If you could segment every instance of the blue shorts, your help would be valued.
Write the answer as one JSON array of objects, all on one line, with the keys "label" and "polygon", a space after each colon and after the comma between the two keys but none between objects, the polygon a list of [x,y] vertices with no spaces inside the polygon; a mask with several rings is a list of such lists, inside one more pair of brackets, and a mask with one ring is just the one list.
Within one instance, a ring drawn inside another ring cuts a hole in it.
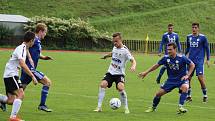
[{"label": "blue shorts", "polygon": [[194,71],[196,71],[196,76],[203,75],[204,73],[204,63],[194,63],[195,65],[195,67],[191,75],[192,77],[194,75]]},{"label": "blue shorts", "polygon": [[171,92],[172,90],[176,88],[180,88],[183,84],[188,84],[189,86],[189,81],[188,80],[184,80],[175,82],[170,81],[172,80],[168,80],[160,87],[163,89],[167,92]]},{"label": "blue shorts", "polygon": [[[33,79],[22,70],[21,74],[21,78],[20,79],[22,83],[23,84],[24,84],[28,85],[32,80]],[[31,71],[34,75],[37,80],[39,81],[43,79],[45,75],[41,72],[40,72],[35,69],[31,69]]]}]

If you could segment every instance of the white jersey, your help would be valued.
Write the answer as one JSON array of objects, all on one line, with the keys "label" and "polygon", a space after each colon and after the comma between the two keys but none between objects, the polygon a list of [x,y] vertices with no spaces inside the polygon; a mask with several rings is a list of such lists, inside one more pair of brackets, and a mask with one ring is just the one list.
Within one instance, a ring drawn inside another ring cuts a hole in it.
[{"label": "white jersey", "polygon": [[108,70],[109,73],[113,75],[125,75],[125,71],[126,63],[127,61],[133,59],[133,57],[126,46],[122,45],[124,46],[121,48],[113,47],[112,54],[112,60]]},{"label": "white jersey", "polygon": [[26,52],[27,54],[26,49],[26,45],[24,44],[22,44],[17,47],[16,48],[13,52],[11,56],[11,57],[7,63],[5,67],[4,76],[2,77],[6,78],[16,76],[20,75],[19,74],[19,70],[20,66],[19,63],[19,59],[21,59],[25,61],[26,59]]}]

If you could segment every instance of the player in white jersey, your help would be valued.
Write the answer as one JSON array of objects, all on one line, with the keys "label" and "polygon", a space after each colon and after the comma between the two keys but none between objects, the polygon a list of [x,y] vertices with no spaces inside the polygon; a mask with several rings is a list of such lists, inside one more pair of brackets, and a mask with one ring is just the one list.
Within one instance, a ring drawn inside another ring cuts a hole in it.
[{"label": "player in white jersey", "polygon": [[109,67],[108,71],[104,77],[100,84],[98,98],[98,105],[95,111],[97,112],[101,112],[102,110],[101,108],[103,99],[105,95],[105,90],[108,86],[109,89],[111,87],[113,82],[115,82],[117,90],[119,91],[120,95],[121,102],[124,104],[125,108],[125,114],[126,114],[130,113],[128,108],[127,95],[124,88],[125,78],[124,80],[125,74],[125,70],[126,62],[129,61],[131,62],[131,66],[130,69],[133,73],[135,71],[136,67],[136,62],[134,58],[131,54],[128,49],[122,42],[121,33],[114,33],[113,36],[113,40],[114,46],[112,52],[111,52],[103,57],[101,58],[104,59],[105,59],[109,57],[112,57],[112,60]]},{"label": "player in white jersey", "polygon": [[5,67],[4,76],[3,75],[5,86],[7,96],[0,94],[0,101],[1,105],[4,105],[4,103],[11,105],[13,105],[12,108],[11,114],[9,120],[10,121],[24,121],[17,117],[17,113],[18,113],[21,106],[22,100],[24,97],[24,93],[21,82],[19,79],[19,73],[20,67],[25,70],[28,75],[32,77],[34,85],[35,84],[37,84],[37,80],[29,69],[25,63],[26,56],[30,57],[30,55],[28,51],[28,48],[32,46],[34,42],[35,34],[32,32],[26,32],[24,36],[24,40],[22,44],[17,47],[16,48],[13,52],[10,58]]}]

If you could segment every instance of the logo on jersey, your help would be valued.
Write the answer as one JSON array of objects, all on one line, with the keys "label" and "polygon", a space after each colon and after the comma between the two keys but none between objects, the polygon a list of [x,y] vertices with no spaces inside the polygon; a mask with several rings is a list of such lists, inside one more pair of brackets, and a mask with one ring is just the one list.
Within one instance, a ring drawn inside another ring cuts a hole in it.
[{"label": "logo on jersey", "polygon": [[170,42],[175,42],[176,38],[174,35],[173,38],[170,38],[170,35],[167,35],[169,43]]},{"label": "logo on jersey", "polygon": [[175,63],[170,62],[170,59],[167,59],[167,64],[170,69],[175,70],[179,70],[179,61],[177,60],[176,59]]},{"label": "logo on jersey", "polygon": [[190,47],[198,47],[199,41],[201,40],[197,39],[196,43],[194,40],[192,43],[192,37],[189,38],[190,43]]}]

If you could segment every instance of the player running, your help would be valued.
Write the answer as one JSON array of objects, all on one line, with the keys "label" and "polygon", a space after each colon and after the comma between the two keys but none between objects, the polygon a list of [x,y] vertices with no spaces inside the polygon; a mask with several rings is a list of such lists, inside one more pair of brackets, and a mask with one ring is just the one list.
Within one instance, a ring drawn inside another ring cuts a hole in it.
[{"label": "player running", "polygon": [[105,59],[109,57],[112,57],[112,60],[109,67],[108,71],[105,75],[103,79],[100,84],[98,98],[98,105],[95,111],[97,112],[101,112],[102,110],[102,102],[105,95],[105,91],[107,87],[109,88],[111,87],[113,82],[115,82],[117,90],[119,91],[121,102],[124,104],[125,108],[125,114],[129,114],[130,113],[129,111],[127,99],[127,94],[126,94],[124,85],[125,83],[125,70],[126,62],[129,60],[131,63],[130,71],[134,72],[136,68],[136,62],[134,58],[131,54],[128,49],[124,44],[123,46],[122,40],[121,33],[114,33],[113,36],[113,40],[114,46],[112,52],[101,58],[104,59]]},{"label": "player running", "polygon": [[[162,65],[166,66],[167,70],[168,79],[166,81],[161,87],[159,91],[156,94],[153,100],[153,102],[152,107],[151,107],[144,112],[151,112],[155,111],[159,103],[162,96],[168,93],[174,89],[175,87],[180,88],[181,91],[179,101],[179,110],[178,108],[179,113],[185,113],[188,111],[183,106],[187,96],[187,92],[189,87],[189,83],[188,79],[190,76],[195,66],[193,62],[186,57],[181,55],[178,55],[176,52],[177,47],[175,43],[171,42],[172,43],[168,43],[167,46],[168,55],[165,55],[158,63],[154,65],[146,71],[139,73],[139,77],[140,77],[144,78],[147,74],[155,70],[161,65]],[[187,71],[187,65],[189,65],[189,70],[187,74]]]}]

